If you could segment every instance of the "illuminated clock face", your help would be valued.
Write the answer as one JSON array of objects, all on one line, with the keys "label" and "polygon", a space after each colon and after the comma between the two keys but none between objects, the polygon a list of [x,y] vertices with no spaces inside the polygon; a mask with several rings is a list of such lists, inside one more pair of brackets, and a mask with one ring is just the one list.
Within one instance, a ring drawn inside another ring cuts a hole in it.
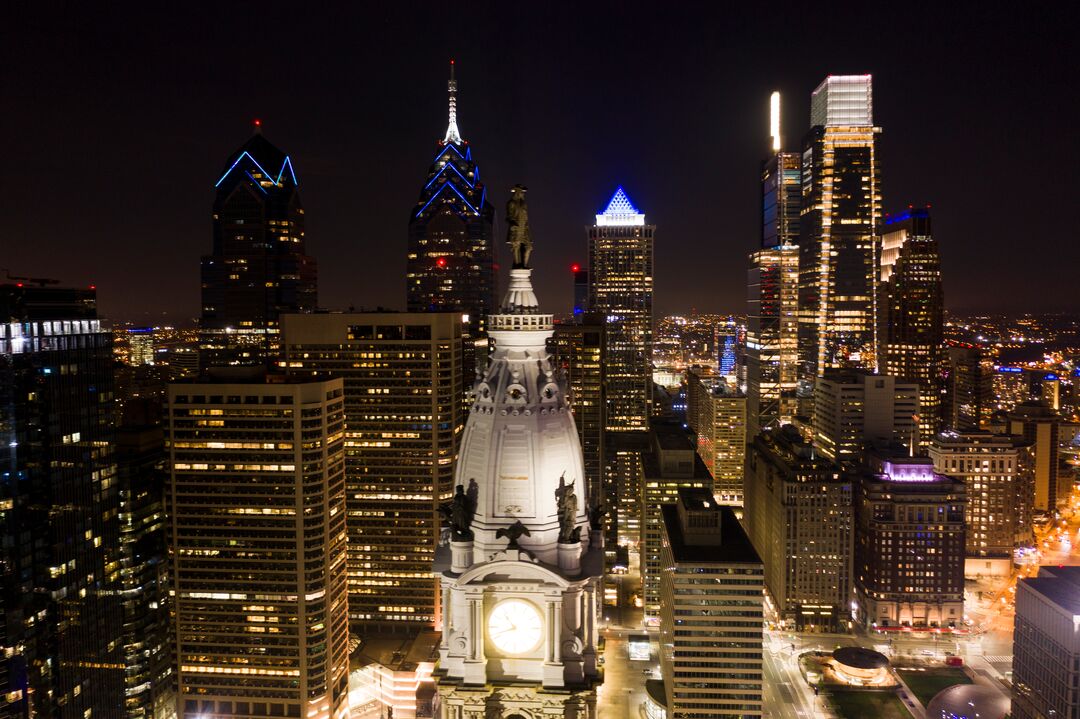
[{"label": "illuminated clock face", "polygon": [[488,633],[492,642],[499,650],[508,654],[521,654],[535,649],[542,637],[542,619],[540,613],[534,605],[526,601],[515,599],[509,599],[501,602],[494,607],[488,617]]}]

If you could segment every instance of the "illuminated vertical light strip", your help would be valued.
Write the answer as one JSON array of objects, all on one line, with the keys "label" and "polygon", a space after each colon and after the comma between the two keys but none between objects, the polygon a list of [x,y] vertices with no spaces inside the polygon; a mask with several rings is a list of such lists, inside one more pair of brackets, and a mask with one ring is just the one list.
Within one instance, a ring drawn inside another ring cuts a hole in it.
[{"label": "illuminated vertical light strip", "polygon": [[780,124],[780,94],[777,90],[771,94],[770,101],[770,134],[772,138],[772,150],[779,153],[781,149]]},{"label": "illuminated vertical light strip", "polygon": [[451,58],[450,65],[450,78],[448,83],[449,105],[449,119],[447,131],[443,142],[446,144],[460,144],[463,142],[458,129],[456,118],[456,93],[457,87],[454,70],[455,70],[455,62]]}]

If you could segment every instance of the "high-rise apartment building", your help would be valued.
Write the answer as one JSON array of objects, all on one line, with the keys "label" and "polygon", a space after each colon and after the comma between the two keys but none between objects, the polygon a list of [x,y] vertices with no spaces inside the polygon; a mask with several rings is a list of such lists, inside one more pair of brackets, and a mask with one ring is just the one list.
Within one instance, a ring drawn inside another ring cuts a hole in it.
[{"label": "high-rise apartment building", "polygon": [[853,537],[853,496],[851,478],[843,475],[836,464],[815,452],[814,448],[803,440],[794,426],[786,425],[778,429],[764,432],[753,439],[748,454],[744,492],[744,520],[750,537],[765,565],[765,584],[780,620],[787,626],[810,631],[845,629],[850,614]]},{"label": "high-rise apartment building", "polygon": [[965,482],[935,472],[930,458],[883,457],[872,469],[865,469],[857,476],[855,496],[855,544],[853,577],[858,606],[858,618],[867,628],[910,627],[934,628],[961,627],[964,616]]},{"label": "high-rise apartment building", "polygon": [[128,719],[154,719],[171,716],[175,710],[175,695],[173,688],[172,637],[169,624],[170,598],[166,536],[165,491],[168,474],[165,458],[163,431],[160,426],[125,421],[116,433],[116,456],[120,506],[120,574],[125,674],[125,708]]},{"label": "high-rise apartment building", "polygon": [[343,381],[251,376],[245,381],[234,375],[168,386],[167,437],[171,470],[168,499],[177,676],[177,717],[188,719],[210,716],[340,719],[348,715],[348,619],[347,615]]},{"label": "high-rise apartment building", "polygon": [[650,433],[652,450],[644,455],[640,503],[640,526],[641,536],[639,548],[644,604],[644,616],[647,623],[658,621],[661,609],[660,582],[662,568],[661,551],[663,532],[661,517],[661,506],[677,501],[681,489],[688,488],[702,489],[711,494],[713,490],[713,479],[695,451],[689,436],[679,424],[664,423],[654,420]]},{"label": "high-rise apartment building", "polygon": [[211,254],[201,257],[202,313],[200,324],[201,364],[205,366],[232,364],[263,364],[277,355],[280,313],[313,311],[317,304],[316,261],[306,254],[305,217],[298,190],[298,180],[290,156],[266,140],[257,121],[254,135],[231,155],[217,184],[213,210],[213,242]]},{"label": "high-rise apartment building", "polygon": [[1031,545],[1033,541],[1034,465],[1030,441],[1011,435],[997,435],[982,431],[960,433],[948,431],[937,435],[929,446],[929,454],[936,472],[958,479],[965,484],[967,496],[965,515],[966,533],[966,558],[965,575],[970,576],[987,575],[1008,576],[1012,571],[1015,548]]},{"label": "high-rise apartment building", "polygon": [[667,716],[676,719],[691,719],[701,717],[762,717],[764,591],[763,564],[731,508],[718,505],[707,490],[682,489],[675,503],[661,506],[662,557],[660,643],[660,659]]},{"label": "high-rise apartment building", "polygon": [[993,411],[993,381],[994,373],[993,360],[984,349],[974,346],[950,346],[947,351],[947,374],[945,406],[943,410],[945,427],[960,432],[976,431],[985,427]]},{"label": "high-rise apartment building", "polygon": [[1013,645],[1013,696],[1011,716],[1017,719],[1078,719],[1080,715],[1080,619],[1080,567],[1067,566],[1063,567],[1041,567],[1037,577],[1020,579],[1017,583],[1015,623]]},{"label": "high-rise apartment building", "polygon": [[336,313],[286,316],[283,321],[283,342],[288,372],[323,372],[343,379],[346,420],[344,455],[347,487],[348,573],[350,626],[365,632],[414,632],[437,622],[437,583],[430,570],[439,536],[437,506],[453,497],[453,473],[465,417],[460,387],[463,383],[462,319],[458,313]]},{"label": "high-rise apartment building", "polygon": [[881,192],[876,140],[880,130],[873,123],[871,75],[828,76],[813,93],[811,104],[811,129],[804,139],[802,159],[802,200],[800,228],[799,330],[800,392],[811,401],[814,380],[828,369],[850,367],[874,369],[879,365],[876,352],[878,261],[878,232],[881,216]]},{"label": "high-rise apartment building", "polygon": [[929,208],[917,208],[886,219],[882,232],[879,307],[879,364],[881,373],[918,383],[920,391],[919,429],[921,447],[925,450],[931,440],[943,427],[942,405],[946,367],[944,356],[944,303],[938,245],[932,234]]},{"label": "high-rise apartment building", "polygon": [[1031,443],[1034,456],[1034,510],[1055,513],[1059,500],[1067,500],[1071,479],[1066,476],[1063,483],[1059,466],[1059,440],[1061,416],[1042,401],[1027,401],[1014,408],[1008,415],[1008,430],[1010,434],[1020,436]]},{"label": "high-rise apartment building", "polygon": [[606,427],[605,374],[606,322],[602,316],[590,313],[578,314],[575,307],[574,323],[557,323],[554,328],[554,357],[567,382],[569,404],[573,413],[581,444],[589,496],[593,500],[603,502],[604,497],[615,496],[617,488],[611,485],[604,486],[605,431]]},{"label": "high-rise apartment building", "polygon": [[589,308],[606,318],[608,343],[606,385],[608,407],[607,430],[614,433],[647,432],[651,394],[651,379],[653,280],[653,241],[655,226],[646,224],[645,215],[633,206],[623,188],[619,187],[602,213],[596,215],[596,222],[589,230]]},{"label": "high-rise apartment building", "polygon": [[495,253],[493,239],[494,206],[486,199],[486,187],[480,180],[480,169],[472,157],[470,144],[459,133],[456,114],[457,85],[451,60],[449,84],[449,117],[447,129],[410,215],[406,275],[407,308],[412,312],[454,312],[468,316],[467,334],[475,340],[484,336],[486,318],[493,310],[495,290]]},{"label": "high-rise apartment building", "polygon": [[726,382],[705,377],[691,370],[687,375],[687,423],[696,435],[696,448],[714,481],[714,492],[718,501],[724,504],[743,505],[743,482],[747,437],[747,396],[731,388]]},{"label": "high-rise apartment building", "polygon": [[875,375],[861,370],[829,370],[816,380],[813,419],[814,445],[824,456],[839,462],[857,460],[861,455],[864,444],[869,441],[883,441],[905,445],[913,454],[919,451],[918,417],[920,410],[920,394],[918,383],[902,381],[888,375]]},{"label": "high-rise apartment building", "polygon": [[124,717],[124,655],[118,594],[120,575],[119,500],[114,451],[113,410],[113,356],[110,333],[101,329],[94,290],[0,284],[0,541],[0,716],[94,717],[98,719]]}]

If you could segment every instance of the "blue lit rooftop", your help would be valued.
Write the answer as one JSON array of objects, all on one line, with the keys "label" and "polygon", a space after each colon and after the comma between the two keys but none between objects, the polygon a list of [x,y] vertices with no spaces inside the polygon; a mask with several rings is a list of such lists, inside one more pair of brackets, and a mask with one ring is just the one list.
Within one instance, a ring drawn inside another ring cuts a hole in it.
[{"label": "blue lit rooftop", "polygon": [[641,226],[645,224],[645,215],[634,206],[622,186],[618,186],[603,213],[596,215],[596,226]]}]

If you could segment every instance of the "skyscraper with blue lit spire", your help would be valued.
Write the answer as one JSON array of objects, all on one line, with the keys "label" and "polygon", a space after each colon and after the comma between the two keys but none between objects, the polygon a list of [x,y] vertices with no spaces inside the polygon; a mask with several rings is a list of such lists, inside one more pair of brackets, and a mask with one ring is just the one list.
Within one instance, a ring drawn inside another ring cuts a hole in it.
[{"label": "skyscraper with blue lit spire", "polygon": [[452,60],[450,67],[448,126],[410,215],[406,281],[407,306],[409,311],[460,312],[469,316],[468,333],[474,339],[483,336],[486,316],[492,311],[495,289],[493,228],[494,208],[486,196],[486,188],[480,180],[480,170],[473,159],[469,142],[463,139],[457,125],[456,108],[457,85]]},{"label": "skyscraper with blue lit spire", "polygon": [[275,356],[279,345],[279,318],[280,314],[313,311],[317,305],[316,261],[305,253],[304,210],[300,201],[297,176],[290,156],[269,142],[261,133],[261,124],[257,119],[253,136],[230,156],[215,186],[212,253],[202,257],[202,315],[200,324],[203,365],[238,364],[260,364]]}]

